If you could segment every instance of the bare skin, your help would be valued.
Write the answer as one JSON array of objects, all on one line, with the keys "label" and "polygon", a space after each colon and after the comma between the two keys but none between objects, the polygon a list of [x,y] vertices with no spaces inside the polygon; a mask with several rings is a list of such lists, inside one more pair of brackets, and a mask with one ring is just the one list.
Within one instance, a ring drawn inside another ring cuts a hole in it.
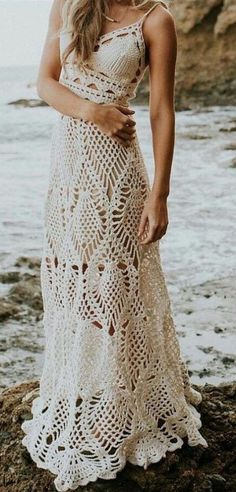
[{"label": "bare skin", "polygon": [[[167,203],[174,146],[175,122],[174,99],[174,85],[177,48],[176,32],[173,17],[163,6],[159,5],[148,15],[143,23],[143,32],[148,59],[150,78],[150,117],[155,165],[155,174],[152,188],[144,206],[138,231],[137,231],[140,244],[149,244],[160,239],[166,232],[168,224],[168,216]],[[90,121],[97,125],[100,130],[113,138],[124,146],[128,146],[135,135],[136,131],[135,127],[136,123],[133,118],[134,110],[117,104],[101,104],[89,101],[75,94],[59,82],[61,70],[59,39],[50,37],[61,27],[61,17],[60,13],[63,0],[54,0],[49,17],[48,31],[42,53],[37,82],[38,95],[52,107],[61,113],[65,115]],[[110,16],[121,18],[126,11],[125,18],[118,27],[130,24],[141,18],[144,12],[138,14],[131,10],[127,10],[128,0],[118,4],[111,0]],[[110,21],[105,21],[103,34],[112,30]]]},{"label": "bare skin", "polygon": [[141,244],[147,244],[160,239],[166,233],[168,225],[168,217],[167,200],[170,188],[170,179],[174,148],[175,134],[174,84],[175,80],[175,69],[177,53],[177,38],[174,20],[171,13],[161,6],[157,6],[147,17],[143,26],[143,31],[148,54],[150,90],[149,110],[152,135],[153,149],[155,165],[155,170],[153,184],[152,188],[143,210],[140,223],[138,234],[141,239]]}]

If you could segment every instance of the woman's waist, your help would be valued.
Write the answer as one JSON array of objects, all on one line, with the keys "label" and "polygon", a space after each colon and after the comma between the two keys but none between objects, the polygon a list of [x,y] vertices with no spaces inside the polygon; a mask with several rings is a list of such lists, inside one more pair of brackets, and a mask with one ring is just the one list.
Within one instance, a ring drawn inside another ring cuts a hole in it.
[{"label": "woman's waist", "polygon": [[103,85],[102,89],[97,86],[96,81],[93,83],[84,83],[78,82],[72,79],[65,78],[61,78],[59,82],[67,87],[76,94],[86,99],[99,103],[115,103],[127,106],[129,105],[129,101],[132,97],[132,94],[128,87],[113,87],[112,83],[109,87],[109,84]]}]

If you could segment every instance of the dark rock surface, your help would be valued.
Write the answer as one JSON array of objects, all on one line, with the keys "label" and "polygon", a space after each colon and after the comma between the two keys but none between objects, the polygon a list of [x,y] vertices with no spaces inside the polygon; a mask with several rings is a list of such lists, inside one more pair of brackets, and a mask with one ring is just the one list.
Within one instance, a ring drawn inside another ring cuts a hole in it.
[{"label": "dark rock surface", "polygon": [[21,98],[23,99],[19,99],[12,101],[9,102],[8,105],[12,105],[27,108],[33,108],[37,107],[48,106],[48,104],[44,101],[40,99],[27,99]]},{"label": "dark rock surface", "polygon": [[[221,384],[217,386],[205,384],[205,386],[195,386],[202,392],[203,400],[198,408],[202,417],[202,425],[201,433],[207,440],[209,447],[204,449],[202,446],[188,447],[186,439],[182,448],[174,452],[168,452],[166,458],[162,459],[159,463],[150,465],[145,472],[143,468],[129,464],[118,474],[117,479],[110,481],[100,479],[83,487],[79,487],[76,491],[87,492],[101,491],[106,492],[232,492],[236,490],[236,467],[235,454],[236,436],[235,427],[236,421],[235,406],[236,382]],[[49,472],[36,467],[26,449],[21,443],[23,435],[21,425],[24,420],[32,418],[30,410],[32,399],[36,396],[34,392],[38,387],[38,382],[33,381],[13,386],[3,392],[0,398],[1,417],[0,446],[0,492],[55,492],[53,481],[55,477]]]},{"label": "dark rock surface", "polygon": [[43,307],[42,301],[39,270],[40,270],[40,258],[35,258],[20,257],[15,261],[14,270],[2,272],[0,274],[0,284],[4,284],[11,287],[6,294],[0,297],[0,321],[4,321],[9,319],[24,320],[32,318],[37,319],[41,315]]}]

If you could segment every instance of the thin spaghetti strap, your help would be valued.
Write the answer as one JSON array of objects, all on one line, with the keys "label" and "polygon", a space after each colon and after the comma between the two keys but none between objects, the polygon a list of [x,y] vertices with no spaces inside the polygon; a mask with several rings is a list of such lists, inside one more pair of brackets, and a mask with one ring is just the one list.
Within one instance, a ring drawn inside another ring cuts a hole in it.
[{"label": "thin spaghetti strap", "polygon": [[168,10],[169,10],[168,6],[165,2],[160,0],[161,1],[156,1],[154,5],[152,5],[152,7],[142,16],[140,20],[142,24],[143,21],[146,17],[157,5],[161,5],[167,9]]}]

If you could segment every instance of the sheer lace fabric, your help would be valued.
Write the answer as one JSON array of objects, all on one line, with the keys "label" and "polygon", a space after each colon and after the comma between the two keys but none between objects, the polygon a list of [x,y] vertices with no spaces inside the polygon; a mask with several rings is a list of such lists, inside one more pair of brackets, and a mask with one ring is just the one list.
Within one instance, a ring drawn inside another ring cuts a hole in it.
[{"label": "sheer lace fabric", "polygon": [[[56,475],[55,486],[58,491],[66,491],[100,478],[115,478],[127,461],[147,468],[150,463],[159,461],[167,452],[180,448],[186,435],[190,446],[208,445],[199,431],[201,424],[200,415],[194,406],[201,402],[201,394],[192,388],[184,361],[182,360],[171,312],[170,302],[161,265],[158,242],[141,246],[136,235],[145,200],[151,187],[137,136],[130,146],[126,148],[102,132],[91,122],[59,115],[52,134],[51,163],[48,192],[45,209],[45,224],[44,247],[41,266],[41,281],[44,305],[44,323],[46,339],[45,358],[39,393],[32,405],[33,419],[22,424],[25,435],[22,441],[39,467],[47,469]],[[145,71],[145,47],[142,31],[143,16],[138,22],[100,37],[96,48],[87,67],[75,67],[71,58],[61,76],[61,82],[77,94],[100,103],[116,102],[126,105],[135,97],[137,87]],[[68,41],[68,34],[61,33],[61,51]]]}]

